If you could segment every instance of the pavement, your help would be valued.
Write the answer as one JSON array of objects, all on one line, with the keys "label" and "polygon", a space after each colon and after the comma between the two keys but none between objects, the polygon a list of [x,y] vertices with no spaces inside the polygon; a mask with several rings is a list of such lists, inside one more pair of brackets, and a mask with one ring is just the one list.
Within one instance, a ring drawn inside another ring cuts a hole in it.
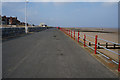
[{"label": "pavement", "polygon": [[117,75],[116,75],[108,69],[93,57],[85,50],[78,44],[73,40],[71,39],[62,32],[61,31],[56,29],[57,28],[51,28],[53,29],[48,29],[44,31],[33,33],[28,35],[13,39],[5,41],[2,44],[2,50],[3,70],[3,78],[117,78]]}]

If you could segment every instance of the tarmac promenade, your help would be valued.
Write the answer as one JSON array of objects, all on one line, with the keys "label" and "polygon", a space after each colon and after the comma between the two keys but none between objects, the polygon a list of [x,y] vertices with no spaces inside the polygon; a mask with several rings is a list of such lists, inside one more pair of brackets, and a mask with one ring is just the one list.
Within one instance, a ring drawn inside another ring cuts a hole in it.
[{"label": "tarmac promenade", "polygon": [[2,46],[3,60],[3,78],[117,78],[117,76],[103,65],[93,57],[85,50],[78,44],[73,40],[71,39],[62,32],[59,30],[55,28],[51,28],[43,31],[34,33],[21,37],[13,39],[3,42]]}]

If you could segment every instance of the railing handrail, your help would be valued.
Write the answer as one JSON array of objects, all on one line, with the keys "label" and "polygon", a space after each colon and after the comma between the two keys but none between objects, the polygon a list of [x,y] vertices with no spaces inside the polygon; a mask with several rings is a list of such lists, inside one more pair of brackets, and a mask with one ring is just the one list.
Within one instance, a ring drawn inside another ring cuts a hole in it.
[{"label": "railing handrail", "polygon": [[[120,56],[120,54],[114,51],[111,50],[104,47],[98,44],[97,40],[102,40],[106,42],[112,43],[112,44],[117,44],[119,46],[120,44],[110,41],[103,39],[97,37],[97,35],[95,37],[90,35],[86,35],[80,32],[79,34],[79,31],[78,31],[78,36],[77,37],[78,37],[78,42],[80,42],[84,44],[84,47],[87,46],[92,49],[95,50],[95,55],[97,51],[98,54],[102,55],[103,57],[105,57],[106,59],[111,59],[111,61],[116,64],[119,65],[119,67],[118,67],[118,71],[120,71],[120,59],[119,59],[119,62],[115,61],[115,60],[110,58],[110,57],[106,56],[104,53],[101,53],[100,51],[97,50],[97,46],[102,47],[104,49]],[[70,36],[72,36],[73,33],[71,33],[72,31],[69,31],[71,29],[67,30],[68,31],[68,33],[67,32],[65,32],[66,30],[64,28],[61,28],[61,30]],[[95,39],[95,42],[90,41],[90,40],[86,39],[86,36],[91,37]],[[90,46],[90,45],[87,44],[86,41],[87,41],[92,43],[95,44],[95,48]],[[82,38],[84,40],[84,42],[80,40],[79,38]],[[83,37],[80,36],[80,34],[83,34]],[[70,38],[75,38],[75,36]],[[75,32],[74,35],[75,35]],[[63,30],[62,29],[63,29]],[[64,30],[65,30],[65,31]]]},{"label": "railing handrail", "polygon": [[[106,40],[101,38],[97,38],[97,39],[107,42],[114,44],[120,45],[120,44],[115,42]],[[86,36],[94,38],[96,37],[90,35],[86,35]],[[79,33],[84,35],[83,33],[79,32]]]}]

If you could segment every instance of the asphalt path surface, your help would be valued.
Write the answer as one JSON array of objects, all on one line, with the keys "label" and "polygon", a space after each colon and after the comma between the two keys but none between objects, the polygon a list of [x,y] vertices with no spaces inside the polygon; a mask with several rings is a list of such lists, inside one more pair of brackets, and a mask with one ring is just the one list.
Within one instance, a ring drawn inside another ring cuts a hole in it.
[{"label": "asphalt path surface", "polygon": [[2,55],[3,65],[3,78],[116,78],[117,76],[103,65],[93,57],[78,44],[73,40],[71,39],[62,32],[61,31],[56,29],[57,28],[54,28],[43,31],[34,33],[32,33],[32,34],[17,38],[3,42],[2,46],[2,50],[3,56]]}]

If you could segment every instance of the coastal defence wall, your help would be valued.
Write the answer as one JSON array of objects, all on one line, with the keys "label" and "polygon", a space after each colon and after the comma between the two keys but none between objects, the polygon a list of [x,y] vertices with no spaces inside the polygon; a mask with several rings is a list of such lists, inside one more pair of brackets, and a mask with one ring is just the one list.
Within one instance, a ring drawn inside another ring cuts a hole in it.
[{"label": "coastal defence wall", "polygon": [[[20,34],[24,34],[25,32],[25,28],[21,27],[8,27],[10,28],[6,27],[8,28],[3,27],[5,28],[0,28],[1,35],[4,39],[4,37],[15,36]],[[42,31],[53,27],[28,27],[28,32],[37,32]]]}]

